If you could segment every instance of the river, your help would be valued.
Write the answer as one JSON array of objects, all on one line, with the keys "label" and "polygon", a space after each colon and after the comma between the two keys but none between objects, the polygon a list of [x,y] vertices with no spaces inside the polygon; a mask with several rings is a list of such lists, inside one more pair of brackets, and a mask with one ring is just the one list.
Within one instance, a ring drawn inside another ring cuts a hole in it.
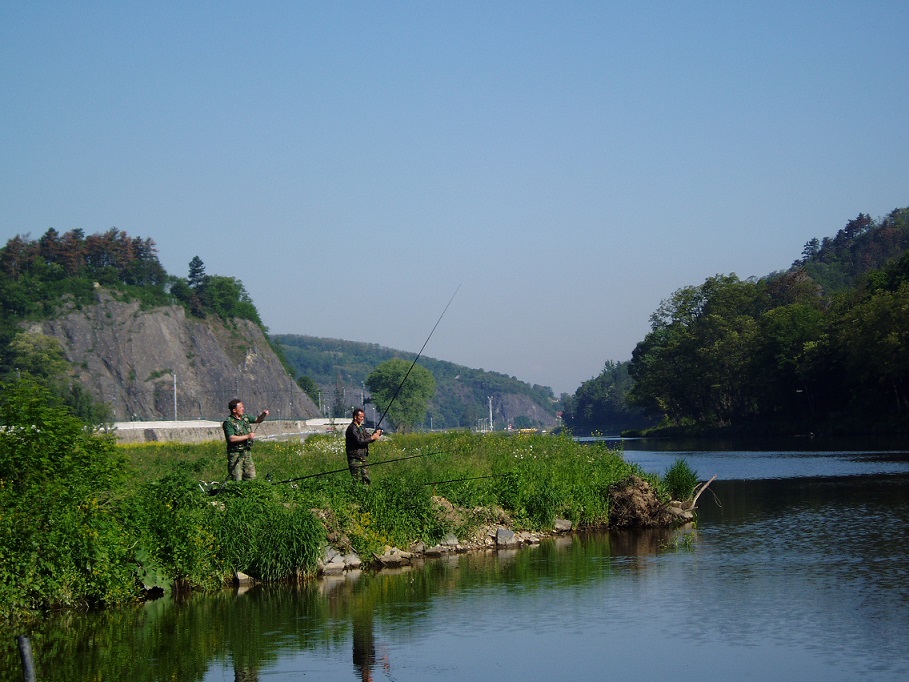
[{"label": "river", "polygon": [[[258,587],[247,591],[152,602],[141,607],[53,619],[44,632],[33,634],[39,680],[182,680],[204,682],[307,679],[438,680],[689,680],[744,679],[905,680],[909,671],[909,451],[867,443],[832,444],[804,438],[777,449],[655,441],[622,441],[626,458],[653,472],[662,472],[681,456],[704,478],[719,476],[700,500],[697,529],[574,535],[520,550],[433,560],[416,569],[325,579],[298,588]],[[21,680],[17,666],[8,665],[3,679]]]}]

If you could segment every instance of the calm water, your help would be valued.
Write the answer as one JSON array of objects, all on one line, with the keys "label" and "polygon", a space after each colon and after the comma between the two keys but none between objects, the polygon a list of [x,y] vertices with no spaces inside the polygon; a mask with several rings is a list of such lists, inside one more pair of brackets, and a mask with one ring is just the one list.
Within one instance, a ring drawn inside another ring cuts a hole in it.
[{"label": "calm water", "polygon": [[[576,536],[517,551],[455,557],[397,573],[366,574],[322,581],[297,589],[264,588],[190,599],[180,604],[162,600],[137,609],[61,619],[46,633],[33,633],[41,680],[200,680],[204,681],[328,679],[423,680],[674,679],[906,680],[909,671],[909,452],[866,447],[820,452],[810,442],[780,450],[707,450],[670,442],[625,441],[626,458],[659,473],[682,455],[702,477],[720,476],[701,500],[698,530]],[[21,680],[17,666],[8,665],[4,679]]]}]

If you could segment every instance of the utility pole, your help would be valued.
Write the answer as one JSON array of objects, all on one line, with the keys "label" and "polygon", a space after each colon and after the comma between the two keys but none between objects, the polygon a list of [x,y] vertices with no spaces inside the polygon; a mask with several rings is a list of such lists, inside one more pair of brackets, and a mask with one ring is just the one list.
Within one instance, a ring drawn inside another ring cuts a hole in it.
[{"label": "utility pole", "polygon": [[174,421],[177,422],[177,376],[175,372],[173,372],[173,390],[174,412]]},{"label": "utility pole", "polygon": [[492,398],[488,396],[489,412],[489,428],[490,432],[494,431],[493,421]]}]

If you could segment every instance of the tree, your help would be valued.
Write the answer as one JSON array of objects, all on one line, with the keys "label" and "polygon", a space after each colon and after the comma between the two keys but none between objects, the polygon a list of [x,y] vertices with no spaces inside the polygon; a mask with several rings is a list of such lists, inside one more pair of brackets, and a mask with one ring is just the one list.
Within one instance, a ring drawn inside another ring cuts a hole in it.
[{"label": "tree", "polygon": [[373,400],[380,413],[387,413],[387,418],[399,429],[403,431],[412,430],[413,426],[424,421],[428,405],[436,390],[436,382],[431,372],[427,369],[396,357],[381,364],[367,377],[365,384],[372,393]]},{"label": "tree", "polygon": [[0,508],[4,516],[0,529],[0,546],[4,555],[0,565],[0,602],[5,613],[123,601],[136,594],[135,562],[126,526],[120,523],[116,491],[126,475],[126,456],[117,449],[114,436],[86,428],[46,387],[27,377],[0,386]]},{"label": "tree", "polygon": [[297,385],[312,399],[314,403],[318,404],[319,400],[319,395],[321,390],[318,384],[310,377],[306,375],[302,375],[296,378]]},{"label": "tree", "polygon": [[224,320],[236,318],[249,320],[262,327],[262,323],[257,310],[241,281],[235,278],[215,275],[207,276],[201,292],[201,298],[206,310],[213,312]]},{"label": "tree", "polygon": [[26,378],[47,389],[71,411],[74,416],[89,424],[96,425],[108,422],[111,416],[110,406],[93,398],[78,381],[73,378],[70,364],[66,359],[62,346],[56,338],[39,333],[26,331],[17,334],[9,345],[10,379],[14,377]]},{"label": "tree", "polygon": [[685,287],[663,302],[651,318],[653,330],[635,347],[629,371],[636,384],[630,396],[633,402],[650,410],[659,409],[675,424],[697,422],[709,425],[726,425],[739,418],[754,414],[752,354],[758,331],[756,319],[769,304],[765,288],[751,281],[743,281],[734,275],[716,275],[697,287]]},{"label": "tree", "polygon": [[194,290],[198,290],[204,284],[206,279],[204,262],[197,255],[189,262],[189,270],[187,280],[188,285]]},{"label": "tree", "polygon": [[605,432],[610,431],[617,432],[631,428],[639,428],[652,424],[641,409],[629,406],[626,397],[633,384],[628,372],[629,362],[621,362],[607,361],[602,371],[598,376],[583,383],[573,396],[564,401],[563,419],[574,434],[597,431]]},{"label": "tree", "polygon": [[909,283],[903,283],[894,291],[880,291],[850,308],[836,326],[836,342],[844,352],[846,377],[854,386],[852,391],[854,403],[865,408],[876,404],[879,409],[891,406],[899,413],[909,412]]},{"label": "tree", "polygon": [[31,332],[21,332],[12,341],[10,348],[17,373],[27,373],[47,385],[51,381],[55,381],[66,376],[70,368],[60,343],[56,338],[41,333]]}]

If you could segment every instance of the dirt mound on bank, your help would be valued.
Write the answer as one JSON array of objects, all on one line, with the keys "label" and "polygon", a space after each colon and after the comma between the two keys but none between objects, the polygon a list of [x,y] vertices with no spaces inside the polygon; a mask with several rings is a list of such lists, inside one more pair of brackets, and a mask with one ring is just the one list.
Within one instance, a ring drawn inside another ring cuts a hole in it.
[{"label": "dirt mound on bank", "polygon": [[664,526],[672,523],[672,515],[667,508],[658,498],[656,492],[647,481],[637,476],[631,476],[624,481],[611,487],[609,492],[610,510],[610,525],[619,528],[631,528]]}]

